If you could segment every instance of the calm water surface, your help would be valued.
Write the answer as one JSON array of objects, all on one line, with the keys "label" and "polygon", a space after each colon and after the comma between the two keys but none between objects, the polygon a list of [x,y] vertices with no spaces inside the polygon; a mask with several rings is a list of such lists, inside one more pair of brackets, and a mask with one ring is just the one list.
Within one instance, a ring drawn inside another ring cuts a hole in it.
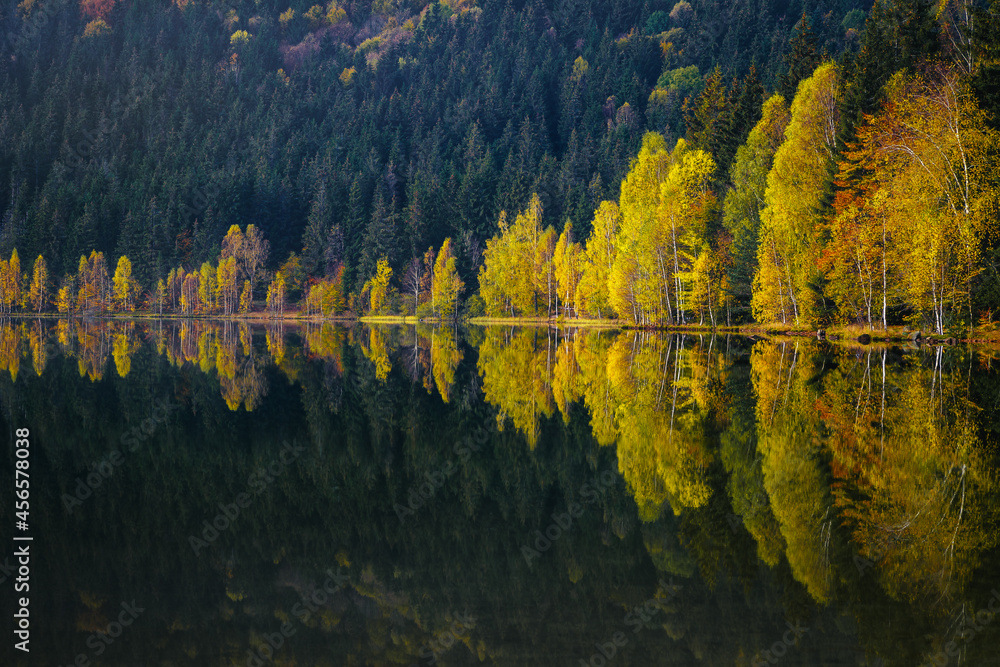
[{"label": "calm water surface", "polygon": [[[809,341],[514,328],[249,327],[237,323],[16,320],[0,322],[0,422],[7,437],[2,466],[7,496],[0,505],[4,570],[2,665],[826,665],[858,666],[998,665],[1000,650],[1000,576],[999,539],[1000,354],[989,349],[838,347]],[[13,650],[14,431],[30,428],[31,654]]]}]

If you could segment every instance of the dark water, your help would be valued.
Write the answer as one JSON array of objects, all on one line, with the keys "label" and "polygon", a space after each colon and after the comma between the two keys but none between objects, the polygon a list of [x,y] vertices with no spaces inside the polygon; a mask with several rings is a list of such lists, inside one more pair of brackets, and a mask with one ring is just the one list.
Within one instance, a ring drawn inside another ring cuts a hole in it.
[{"label": "dark water", "polygon": [[[505,328],[478,329],[286,327],[253,329],[233,323],[43,321],[0,324],[0,423],[9,440],[3,449],[4,637],[0,664],[31,665],[885,665],[1000,665],[1000,626],[988,609],[1000,609],[998,466],[1000,363],[992,350],[833,347],[808,341],[772,342],[744,338]],[[14,507],[15,429],[30,429],[30,511],[28,531],[17,531]],[[15,593],[14,534],[30,536],[30,593]],[[30,595],[30,655],[15,650],[14,616],[20,595]]]}]

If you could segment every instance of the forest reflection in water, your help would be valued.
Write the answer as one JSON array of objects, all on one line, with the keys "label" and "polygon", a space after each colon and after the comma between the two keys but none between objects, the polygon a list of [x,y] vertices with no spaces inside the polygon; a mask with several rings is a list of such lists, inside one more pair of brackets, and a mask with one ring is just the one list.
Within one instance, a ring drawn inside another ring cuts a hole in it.
[{"label": "forest reflection in water", "polygon": [[[52,663],[69,664],[108,623],[122,598],[155,600],[145,618],[100,663],[249,664],[285,622],[294,630],[274,656],[276,664],[575,664],[591,664],[610,640],[618,664],[749,665],[782,652],[782,664],[915,665],[944,660],[994,665],[1000,630],[975,619],[1000,587],[997,539],[997,360],[991,349],[840,347],[809,341],[535,328],[339,327],[328,324],[257,327],[234,321],[10,320],[0,323],[0,396],[8,429],[30,424],[36,441],[33,464],[48,480],[32,491],[39,531],[49,534],[39,611],[61,619],[72,634],[51,629]],[[284,440],[302,443],[306,453],[262,489],[233,525],[199,548],[205,521],[245,490],[254,472],[274,461]],[[79,504],[77,486],[118,447],[124,461]],[[303,617],[301,603],[334,572],[346,582]],[[165,402],[176,408],[166,423],[150,422],[151,406]],[[809,631],[783,645],[786,622]],[[119,446],[144,423],[137,448]],[[680,586],[678,595],[665,599],[662,583]],[[629,641],[616,649],[611,637],[619,630]]]}]

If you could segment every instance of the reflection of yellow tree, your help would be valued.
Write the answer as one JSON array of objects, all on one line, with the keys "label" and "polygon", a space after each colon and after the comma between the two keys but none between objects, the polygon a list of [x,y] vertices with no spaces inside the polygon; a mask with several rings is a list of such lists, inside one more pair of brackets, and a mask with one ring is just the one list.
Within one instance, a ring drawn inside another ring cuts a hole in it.
[{"label": "reflection of yellow tree", "polygon": [[268,352],[271,356],[272,360],[275,364],[280,366],[284,360],[285,356],[285,343],[283,327],[268,327],[266,330],[266,341]]},{"label": "reflection of yellow tree", "polygon": [[[261,361],[279,360],[284,354],[285,342],[281,331],[267,330],[267,345],[272,355],[256,358],[250,326],[228,322],[220,324],[186,320],[175,326],[158,325],[156,329],[146,329],[142,335],[154,343],[157,354],[165,354],[169,363],[179,368],[191,362],[205,373],[217,371],[222,395],[230,409],[236,410],[242,405],[249,411],[255,409],[267,392],[267,384]],[[118,375],[124,378],[130,373],[133,357],[140,347],[136,322],[100,322],[85,319],[59,321],[54,328],[54,333],[67,357],[75,356],[81,378],[87,375],[93,382],[102,379],[108,355],[112,355]],[[22,338],[28,340],[36,372],[40,375],[48,361],[46,342],[49,332],[37,321],[31,329],[27,323],[14,328],[9,322],[0,324],[0,370],[9,370],[14,378],[19,370]],[[322,343],[313,342],[313,346],[326,345],[340,363],[340,346],[332,341],[343,341],[343,334],[328,328]]]},{"label": "reflection of yellow tree", "polygon": [[220,376],[220,384],[222,395],[230,410],[237,411],[242,403],[247,412],[253,411],[261,402],[267,391],[267,385],[262,370],[258,368],[254,358],[246,358],[239,363],[232,378]]},{"label": "reflection of yellow tree", "polygon": [[60,345],[64,350],[68,350],[71,345],[71,324],[69,320],[61,320],[57,321],[56,332],[57,339]]},{"label": "reflection of yellow tree", "polygon": [[786,548],[780,527],[772,511],[765,487],[760,458],[756,457],[756,451],[748,452],[754,455],[749,461],[736,458],[745,453],[737,448],[726,448],[722,454],[729,475],[728,488],[734,512],[740,517],[743,525],[756,542],[758,557],[769,566],[774,567],[778,565]]},{"label": "reflection of yellow tree", "polygon": [[806,369],[811,367],[801,359],[804,354],[797,344],[759,342],[751,353],[752,376],[757,402],[758,447],[761,454],[764,485],[786,546],[786,556],[793,574],[818,601],[828,601],[831,592],[828,549],[832,526],[832,499],[820,462],[822,425],[814,407],[815,390],[807,381]]},{"label": "reflection of yellow tree", "polygon": [[752,391],[745,391],[749,377],[747,373],[746,381],[732,384],[730,400],[726,408],[726,426],[720,437],[720,458],[728,474],[727,487],[733,510],[742,520],[742,524],[757,543],[757,552],[760,559],[771,567],[777,566],[783,557],[785,546],[781,531],[772,511],[764,482],[761,457],[756,447],[757,427],[756,408]]},{"label": "reflection of yellow tree", "polygon": [[78,365],[80,376],[88,376],[91,381],[102,380],[103,372],[107,357],[107,337],[103,328],[88,321],[84,320],[76,325]]},{"label": "reflection of yellow tree", "polygon": [[391,363],[389,359],[389,353],[383,332],[377,327],[370,328],[369,345],[367,348],[362,345],[362,350],[366,358],[370,360],[375,366],[375,374],[377,379],[384,382],[387,378],[388,374],[391,370]]},{"label": "reflection of yellow tree", "polygon": [[197,361],[201,372],[208,373],[212,370],[216,361],[218,355],[216,351],[217,341],[218,336],[216,328],[209,325],[205,325],[198,328]]},{"label": "reflection of yellow tree", "polygon": [[32,356],[33,366],[37,376],[41,376],[47,363],[48,353],[46,342],[47,342],[47,332],[40,321],[36,321],[31,327],[29,337],[29,343]]},{"label": "reflection of yellow tree", "polygon": [[179,329],[179,347],[175,355],[176,363],[179,366],[187,362],[195,362],[198,358],[198,340],[194,322],[188,321],[183,321]]},{"label": "reflection of yellow tree", "polygon": [[245,322],[239,322],[239,335],[244,357],[252,355],[253,351],[252,334],[249,325]]},{"label": "reflection of yellow tree", "polygon": [[685,346],[685,338],[622,334],[609,349],[607,367],[614,394],[619,403],[615,413],[618,438],[619,469],[632,489],[643,520],[650,521],[658,517],[664,501],[668,501],[675,513],[704,506],[712,493],[704,473],[713,458],[707,447],[707,422],[711,405],[705,400],[709,394],[704,387],[710,353],[697,345]]},{"label": "reflection of yellow tree", "polygon": [[219,379],[222,395],[230,410],[237,411],[242,404],[249,413],[257,407],[267,392],[266,380],[255,356],[249,331],[245,324],[239,327],[238,338],[230,323],[226,322],[214,337],[216,347],[215,364]]},{"label": "reflection of yellow tree", "polygon": [[834,370],[818,405],[831,431],[834,475],[843,480],[833,488],[843,512],[852,522],[861,557],[877,564],[887,593],[901,599],[945,598],[952,584],[963,584],[978,564],[978,556],[997,541],[994,535],[982,532],[982,515],[993,494],[991,473],[976,456],[979,442],[974,419],[978,410],[970,400],[966,363],[946,371],[942,348],[935,349],[918,365],[887,363],[887,351],[868,351]]},{"label": "reflection of yellow tree", "polygon": [[220,380],[225,379],[231,381],[235,379],[237,362],[236,357],[236,345],[230,330],[224,332],[217,342],[215,362],[215,367],[218,373]]},{"label": "reflection of yellow tree", "polygon": [[564,423],[569,423],[569,406],[580,398],[580,369],[576,359],[575,331],[574,333],[565,336],[558,342],[555,353],[556,358],[552,378],[554,400],[563,418]]},{"label": "reflection of yellow tree", "polygon": [[720,382],[708,382],[720,364],[712,343],[685,346],[680,338],[628,333],[619,335],[609,347],[609,338],[597,332],[567,335],[560,341],[557,334],[547,331],[544,340],[537,330],[504,331],[495,329],[488,331],[479,351],[479,368],[486,400],[497,407],[500,426],[509,417],[534,448],[538,438],[540,417],[552,415],[556,406],[567,420],[571,403],[582,397],[590,411],[593,434],[600,444],[617,443],[619,467],[632,490],[644,521],[655,520],[667,500],[675,512],[704,506],[712,493],[704,475],[713,458],[707,447],[709,414],[720,403]]},{"label": "reflection of yellow tree", "polygon": [[112,352],[116,367],[119,377],[125,378],[131,370],[131,359],[136,349],[136,346],[132,339],[134,327],[134,323],[128,322],[120,330],[114,333],[113,347]]},{"label": "reflection of yellow tree", "polygon": [[[209,373],[214,369],[218,375],[221,393],[229,408],[235,411],[242,405],[249,411],[253,410],[267,393],[267,386],[261,365],[255,355],[251,330],[246,323],[236,324],[228,321],[221,324],[187,320],[180,323],[177,327],[154,335],[158,352],[166,355],[170,363],[179,367],[187,363],[195,364],[203,373]],[[276,349],[284,350],[284,339],[278,332],[268,330],[268,348],[273,354]]]},{"label": "reflection of yellow tree", "polygon": [[596,331],[592,331],[584,335],[577,336],[575,343],[575,358],[580,371],[580,384],[585,404],[589,410],[591,421],[591,429],[598,443],[606,446],[614,444],[616,438],[614,420],[616,404],[612,392],[612,387],[607,371],[608,350],[614,338]]},{"label": "reflection of yellow tree", "polygon": [[503,331],[491,328],[479,350],[479,368],[486,400],[498,408],[498,423],[501,427],[508,417],[526,437],[532,449],[538,440],[540,417],[551,417],[556,407],[568,421],[569,405],[582,397],[590,412],[592,432],[601,445],[618,444],[619,467],[635,494],[643,519],[653,520],[668,499],[675,511],[704,506],[711,492],[703,474],[713,458],[707,448],[707,418],[719,401],[718,383],[711,387],[708,379],[719,362],[712,363],[712,345],[684,347],[677,338],[622,333],[609,347],[610,338],[598,332],[565,335],[560,342],[559,334],[546,330],[545,339],[538,330]]},{"label": "reflection of yellow tree", "polygon": [[[408,329],[404,338],[405,342],[402,362],[405,370],[413,382],[420,382],[428,394],[432,394],[435,389],[430,353],[431,339],[435,333],[433,327],[423,323],[419,323],[411,329]],[[412,340],[409,336],[412,331]]]},{"label": "reflection of yellow tree", "polygon": [[430,357],[434,380],[440,395],[445,403],[449,402],[451,388],[454,383],[454,378],[456,370],[463,357],[463,353],[457,348],[454,332],[450,327],[439,327],[434,330],[431,339],[431,346]]},{"label": "reflection of yellow tree", "polygon": [[539,419],[542,415],[551,416],[554,408],[551,386],[552,367],[554,362],[551,337],[547,336],[539,341],[542,335],[538,330],[524,329],[514,331],[489,329],[479,351],[478,370],[483,379],[483,388],[486,401],[498,408],[498,426],[501,430],[508,416],[513,422],[515,427],[524,433],[532,450],[537,443],[539,432]]},{"label": "reflection of yellow tree", "polygon": [[318,325],[312,323],[306,324],[306,348],[310,357],[316,357],[333,362],[334,366],[339,374],[343,373],[342,353],[345,340],[343,330],[326,322]]},{"label": "reflection of yellow tree", "polygon": [[7,370],[11,375],[12,380],[16,381],[20,363],[21,333],[21,327],[12,325],[10,322],[4,322],[0,328],[0,370]]}]

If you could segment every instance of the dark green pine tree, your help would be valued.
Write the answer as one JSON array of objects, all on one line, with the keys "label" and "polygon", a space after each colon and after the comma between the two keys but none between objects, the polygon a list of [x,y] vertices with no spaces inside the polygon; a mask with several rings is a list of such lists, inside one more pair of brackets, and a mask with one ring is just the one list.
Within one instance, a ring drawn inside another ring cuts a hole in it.
[{"label": "dark green pine tree", "polygon": [[721,68],[717,66],[706,79],[701,93],[694,99],[687,98],[684,103],[684,120],[687,132],[687,140],[691,148],[706,150],[717,159],[727,141],[725,134],[732,120],[732,105],[728,103],[728,91],[721,72]]},{"label": "dark green pine tree", "polygon": [[764,101],[764,88],[757,74],[755,66],[751,65],[749,71],[739,83],[733,82],[727,102],[729,109],[727,125],[722,128],[715,157],[718,167],[717,173],[720,178],[728,177],[730,167],[738,149],[745,141],[749,133],[760,118],[762,105]]},{"label": "dark green pine tree", "polygon": [[971,79],[971,83],[981,106],[988,113],[988,121],[995,129],[1000,129],[1000,0],[992,0],[988,9],[980,7],[975,8],[973,14],[973,51],[978,67]]},{"label": "dark green pine tree", "polygon": [[537,139],[530,119],[525,117],[513,148],[508,155],[497,189],[497,210],[507,210],[509,215],[515,215],[526,205],[531,196],[531,188],[536,179],[538,163]]},{"label": "dark green pine tree", "polygon": [[366,180],[358,173],[354,178],[349,189],[345,225],[345,279],[347,284],[352,284],[357,280],[356,269],[361,262],[364,245],[365,230],[367,225],[367,211],[368,189]]},{"label": "dark green pine tree", "polygon": [[309,275],[318,275],[323,263],[327,231],[332,223],[330,207],[325,187],[322,183],[318,183],[311,205],[302,240],[303,249],[301,255],[302,266]]},{"label": "dark green pine tree", "polygon": [[811,76],[816,67],[821,63],[821,57],[817,45],[817,41],[810,24],[807,16],[804,11],[802,17],[789,42],[789,49],[783,60],[786,67],[779,75],[778,91],[791,103],[797,89],[799,82]]},{"label": "dark green pine tree", "polygon": [[374,274],[378,260],[384,257],[394,269],[398,267],[400,257],[399,248],[400,216],[395,198],[388,201],[379,187],[375,195],[371,217],[364,233],[361,260],[355,280],[359,288],[367,278]]},{"label": "dark green pine tree", "polygon": [[587,187],[590,176],[590,147],[585,145],[585,139],[582,142],[576,129],[571,132],[569,142],[560,167],[557,182],[557,198],[563,202],[565,217],[572,221],[575,229],[579,230],[582,225],[589,225],[595,207],[590,205]]},{"label": "dark green pine tree", "polygon": [[472,122],[466,135],[463,160],[466,169],[461,179],[456,204],[457,209],[455,219],[457,225],[452,232],[456,237],[467,231],[471,232],[481,238],[490,237],[489,220],[494,202],[495,174],[490,154],[482,139],[482,135],[478,122]]},{"label": "dark green pine tree", "polygon": [[871,18],[884,22],[886,35],[895,56],[896,70],[900,67],[911,67],[919,62],[935,55],[940,51],[939,30],[936,15],[936,2],[932,0],[880,0],[873,9]]},{"label": "dark green pine tree", "polygon": [[857,54],[846,57],[843,62],[842,113],[838,135],[841,147],[854,139],[856,127],[864,114],[875,113],[882,101],[883,87],[895,72],[904,67],[912,67],[921,60],[934,54],[939,48],[932,3],[925,0],[876,0],[866,22],[860,50]]},{"label": "dark green pine tree", "polygon": [[423,247],[427,232],[427,225],[425,207],[427,185],[423,184],[425,176],[418,171],[412,180],[409,190],[409,199],[404,219],[410,257],[418,257],[419,249]]},{"label": "dark green pine tree", "polygon": [[146,289],[166,272],[165,267],[161,265],[157,246],[161,232],[165,212],[159,207],[158,198],[153,197],[141,214],[134,215],[130,212],[123,223],[122,234],[119,240],[118,249],[113,258],[109,258],[109,262],[117,262],[118,256],[126,254],[133,264],[133,277]]},{"label": "dark green pine tree", "polygon": [[84,206],[83,214],[76,218],[71,225],[68,243],[64,246],[63,265],[63,270],[75,272],[79,255],[86,253],[97,247],[98,238],[96,205],[88,201]]}]

